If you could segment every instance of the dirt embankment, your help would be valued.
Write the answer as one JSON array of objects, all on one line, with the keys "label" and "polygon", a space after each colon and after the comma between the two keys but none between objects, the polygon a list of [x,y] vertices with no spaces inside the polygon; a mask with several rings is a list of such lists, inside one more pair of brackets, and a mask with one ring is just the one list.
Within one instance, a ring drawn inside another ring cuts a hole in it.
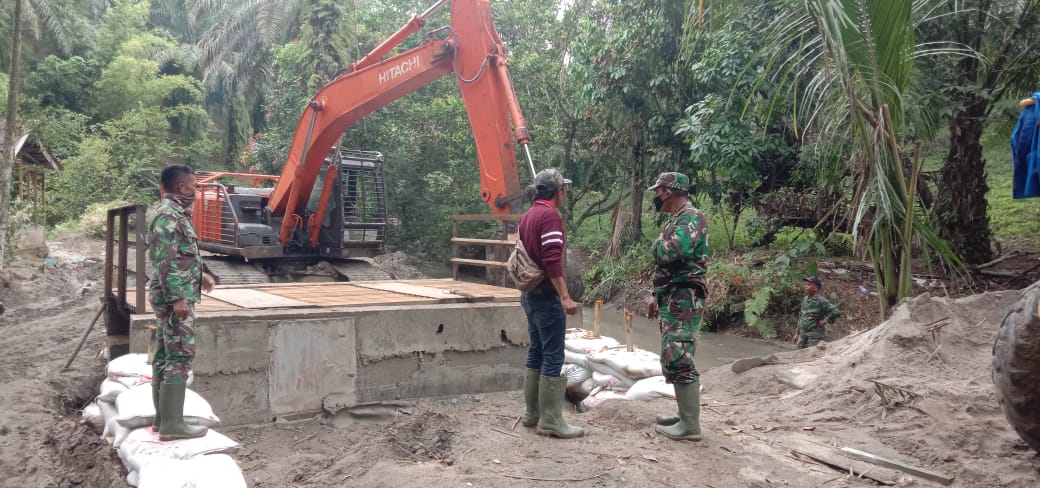
[{"label": "dirt embankment", "polygon": [[71,353],[80,335],[99,309],[102,271],[99,246],[94,240],[51,243],[49,262],[33,257],[18,261],[3,273],[0,294],[7,310],[0,318],[0,334],[4,339],[3,352],[0,356],[0,486],[23,487],[120,486],[125,475],[113,451],[90,429],[78,423],[78,408],[92,398],[104,374],[104,362],[94,356],[104,345],[104,324],[99,324],[69,371],[59,371]]}]

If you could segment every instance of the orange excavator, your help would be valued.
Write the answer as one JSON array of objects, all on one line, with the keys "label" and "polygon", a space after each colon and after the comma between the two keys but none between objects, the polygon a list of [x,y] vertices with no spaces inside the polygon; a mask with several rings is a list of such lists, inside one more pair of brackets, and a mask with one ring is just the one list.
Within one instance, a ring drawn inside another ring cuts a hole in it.
[{"label": "orange excavator", "polygon": [[[426,20],[450,1],[440,0],[405,25],[315,94],[300,117],[281,176],[232,173],[200,173],[193,220],[203,251],[265,264],[267,275],[273,263],[309,264],[332,261],[345,279],[372,279],[380,276],[351,276],[364,267],[342,267],[342,262],[376,256],[384,252],[387,218],[381,154],[374,152],[335,149],[342,134],[363,117],[447,74],[454,76],[462,96],[475,141],[480,177],[480,197],[496,215],[522,212],[523,198],[517,166],[516,143],[522,146],[533,175],[534,167],[528,147],[530,137],[508,72],[504,46],[492,23],[489,0],[451,0],[450,25],[425,32],[421,45],[384,59],[397,45],[426,26]],[[255,276],[225,282],[258,281]],[[237,275],[217,270],[222,277]],[[207,259],[209,265],[221,260]]]}]

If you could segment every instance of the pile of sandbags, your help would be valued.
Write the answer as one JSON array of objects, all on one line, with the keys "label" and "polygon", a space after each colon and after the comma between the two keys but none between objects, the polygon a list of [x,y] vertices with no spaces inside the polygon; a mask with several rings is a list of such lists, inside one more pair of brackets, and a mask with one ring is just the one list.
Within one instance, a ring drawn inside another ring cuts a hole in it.
[{"label": "pile of sandbags", "polygon": [[630,351],[613,338],[602,336],[597,337],[590,331],[582,329],[568,329],[565,338],[565,362],[562,375],[568,377],[567,388],[571,394],[585,398],[578,405],[580,410],[587,411],[609,400],[647,400],[660,397],[674,398],[674,387],[666,383],[662,374],[659,355],[637,348]]},{"label": "pile of sandbags", "polygon": [[225,453],[239,447],[238,443],[212,429],[219,425],[219,420],[206,400],[189,388],[186,392],[184,406],[185,423],[210,427],[206,435],[200,438],[169,441],[160,441],[158,433],[151,426],[155,414],[151,386],[151,369],[145,354],[128,354],[110,361],[105,380],[100,384],[97,399],[83,409],[83,423],[90,425],[115,449],[128,470],[127,482],[132,486],[143,488],[228,488],[247,487],[244,478],[236,462]]}]

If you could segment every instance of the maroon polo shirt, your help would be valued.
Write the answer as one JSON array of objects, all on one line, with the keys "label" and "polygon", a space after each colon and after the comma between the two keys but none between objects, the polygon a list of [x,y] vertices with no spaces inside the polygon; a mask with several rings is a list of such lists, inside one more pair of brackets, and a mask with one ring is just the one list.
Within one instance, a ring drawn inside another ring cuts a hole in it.
[{"label": "maroon polo shirt", "polygon": [[529,210],[522,216],[517,230],[528,254],[541,269],[546,273],[546,277],[535,291],[557,293],[550,279],[564,276],[563,255],[565,244],[565,235],[562,220],[551,201],[545,200],[536,200]]}]

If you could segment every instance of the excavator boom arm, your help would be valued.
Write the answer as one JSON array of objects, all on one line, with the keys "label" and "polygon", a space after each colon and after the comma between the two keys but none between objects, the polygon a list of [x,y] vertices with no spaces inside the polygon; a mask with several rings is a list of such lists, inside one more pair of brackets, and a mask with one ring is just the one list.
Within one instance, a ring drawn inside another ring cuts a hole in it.
[{"label": "excavator boom arm", "polygon": [[[459,86],[475,140],[481,179],[481,200],[488,203],[493,213],[520,213],[520,187],[514,143],[528,144],[530,138],[509,77],[502,43],[491,21],[489,0],[452,0],[451,21],[446,39],[434,39],[428,36],[420,46],[378,62],[379,58],[421,27],[427,16],[445,3],[441,0],[421,16],[416,16],[390,39],[354,65],[355,69],[324,86],[311,100],[300,119],[280,178],[267,204],[273,215],[281,216],[286,223],[303,212],[328,153],[343,132],[363,117],[449,73],[453,73]],[[291,239],[292,227],[283,223],[279,238],[284,246]]]}]

